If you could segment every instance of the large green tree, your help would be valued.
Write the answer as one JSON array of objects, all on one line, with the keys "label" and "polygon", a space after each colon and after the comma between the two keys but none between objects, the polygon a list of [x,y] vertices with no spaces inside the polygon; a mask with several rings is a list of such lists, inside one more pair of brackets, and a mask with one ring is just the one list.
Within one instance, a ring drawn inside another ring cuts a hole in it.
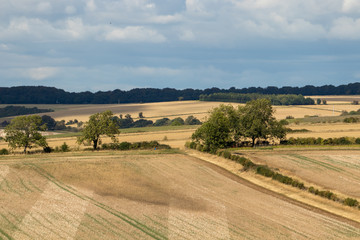
[{"label": "large green tree", "polygon": [[14,149],[17,148],[24,148],[24,153],[26,153],[27,149],[36,146],[47,147],[46,138],[38,131],[42,131],[46,130],[46,125],[42,123],[42,117],[35,115],[30,116],[23,116],[15,117],[11,122],[5,129],[6,136],[4,140],[8,142],[10,148]]},{"label": "large green tree", "polygon": [[202,125],[202,126],[198,128],[192,136],[195,141],[201,141],[204,145],[206,149],[210,151],[214,151],[219,148],[224,148],[228,146],[232,141],[232,130],[233,122],[230,121],[235,113],[235,109],[230,105],[220,105],[220,106],[211,110],[207,119]]},{"label": "large green tree", "polygon": [[116,141],[116,137],[120,132],[116,123],[113,118],[113,113],[109,110],[101,113],[97,113],[90,116],[89,121],[85,123],[85,125],[82,131],[82,135],[78,139],[78,143],[80,144],[86,141],[92,143],[94,150],[98,149],[97,148],[98,144],[101,144],[101,138],[104,134],[109,137],[114,141]]},{"label": "large green tree", "polygon": [[286,130],[282,124],[273,117],[274,111],[269,100],[265,99],[260,99],[248,102],[245,106],[240,106],[236,109],[230,105],[221,105],[217,108],[214,108],[207,119],[200,128],[198,128],[192,136],[193,140],[200,142],[204,145],[206,150],[213,151],[219,148],[223,148],[228,146],[231,144],[240,142],[242,140],[250,139],[253,146],[255,145],[256,141],[262,139],[266,140],[272,138],[283,139],[286,135]]},{"label": "large green tree", "polygon": [[282,124],[277,121],[273,115],[274,113],[270,100],[266,99],[259,99],[248,102],[244,107],[239,107],[240,119],[240,126],[242,134],[245,138],[250,138],[252,141],[252,145],[254,146],[256,140],[263,139],[265,140],[269,138],[284,138],[286,133],[285,129]]}]

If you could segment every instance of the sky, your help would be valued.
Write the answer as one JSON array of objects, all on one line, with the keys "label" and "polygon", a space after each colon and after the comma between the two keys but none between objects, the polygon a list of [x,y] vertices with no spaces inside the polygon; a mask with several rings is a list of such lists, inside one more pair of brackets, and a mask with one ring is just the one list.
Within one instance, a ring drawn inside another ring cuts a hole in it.
[{"label": "sky", "polygon": [[310,85],[319,86],[331,84],[336,86],[360,81],[360,0],[162,0],[0,0],[0,87],[23,86],[52,86],[74,92],[85,91],[129,90],[135,88],[163,88],[167,87],[179,89],[191,88],[202,89],[214,87],[225,88],[235,87],[300,86]]}]

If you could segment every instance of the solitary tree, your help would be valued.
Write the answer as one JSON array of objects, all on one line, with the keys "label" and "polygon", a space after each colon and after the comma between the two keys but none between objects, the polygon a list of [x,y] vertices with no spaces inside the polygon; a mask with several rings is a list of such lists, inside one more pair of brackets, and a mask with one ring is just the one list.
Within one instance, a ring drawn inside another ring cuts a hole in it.
[{"label": "solitary tree", "polygon": [[23,116],[15,117],[11,122],[5,129],[6,136],[4,140],[8,142],[10,148],[14,149],[17,148],[24,148],[24,153],[26,154],[27,149],[36,146],[40,146],[44,148],[48,146],[47,145],[46,138],[38,131],[42,131],[46,130],[46,125],[42,123],[42,117],[35,115],[30,116]]},{"label": "solitary tree", "polygon": [[90,116],[89,121],[85,123],[85,126],[82,131],[82,136],[78,137],[78,143],[80,144],[86,141],[88,142],[92,142],[93,148],[95,151],[97,148],[98,144],[101,144],[101,136],[106,135],[110,137],[115,143],[116,139],[116,135],[120,133],[118,128],[117,125],[113,119],[113,114],[112,112],[108,110],[101,113],[97,113]]}]

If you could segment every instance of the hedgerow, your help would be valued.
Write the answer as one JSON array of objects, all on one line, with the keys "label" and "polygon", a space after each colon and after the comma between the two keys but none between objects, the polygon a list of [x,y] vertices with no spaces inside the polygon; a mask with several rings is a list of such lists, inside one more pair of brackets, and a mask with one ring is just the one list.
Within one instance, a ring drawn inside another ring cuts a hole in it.
[{"label": "hedgerow", "polygon": [[101,147],[102,149],[107,150],[122,150],[149,149],[169,149],[171,148],[169,145],[161,144],[156,141],[152,141],[148,142],[146,141],[142,141],[144,142],[138,142],[132,143],[126,142],[116,143],[102,144]]},{"label": "hedgerow", "polygon": [[[334,193],[330,191],[326,190],[321,190],[317,189],[312,186],[308,188],[304,183],[274,171],[265,165],[258,165],[254,163],[250,160],[244,157],[237,154],[231,154],[231,152],[227,150],[220,149],[213,153],[221,157],[227,158],[240,164],[243,166],[243,170],[246,171],[250,169],[255,169],[256,173],[261,175],[272,179],[287,185],[298,188],[302,190],[306,190],[311,193],[315,195],[323,197],[333,201],[341,202],[345,205],[352,207],[357,207],[360,211],[360,204],[356,199],[348,198],[342,200]],[[192,142],[188,142],[185,146],[189,148],[198,150],[203,151],[204,147],[203,145]],[[312,138],[312,142],[321,142],[324,140],[320,138],[317,139]],[[339,138],[338,141],[341,142],[347,138]],[[360,142],[360,137],[356,141]]]}]

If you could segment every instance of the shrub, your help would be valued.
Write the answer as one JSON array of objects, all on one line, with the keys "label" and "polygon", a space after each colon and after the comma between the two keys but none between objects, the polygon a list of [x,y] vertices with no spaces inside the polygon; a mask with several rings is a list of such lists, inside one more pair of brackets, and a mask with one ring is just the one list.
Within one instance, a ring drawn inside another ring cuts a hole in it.
[{"label": "shrub", "polygon": [[9,151],[7,149],[3,148],[4,149],[0,149],[0,155],[8,155],[9,153]]},{"label": "shrub", "polygon": [[202,151],[203,147],[201,144],[197,144],[196,147],[197,152],[198,151]]},{"label": "shrub", "polygon": [[359,204],[359,203],[356,199],[350,198],[346,198],[343,203],[345,204],[343,205],[352,206],[350,207],[358,206]]},{"label": "shrub", "polygon": [[360,119],[355,117],[350,117],[346,118],[342,121],[345,123],[355,123],[359,122]]},{"label": "shrub", "polygon": [[256,173],[262,175],[266,177],[273,177],[275,174],[275,172],[270,169],[266,166],[258,166],[256,169]]},{"label": "shrub", "polygon": [[62,152],[66,152],[70,151],[70,149],[68,145],[67,145],[65,141],[60,147],[60,148]]},{"label": "shrub", "polygon": [[51,153],[53,150],[51,147],[47,146],[43,148],[43,151],[46,153]]},{"label": "shrub", "polygon": [[184,120],[180,117],[179,117],[177,118],[176,118],[172,120],[171,119],[170,125],[173,126],[178,126],[183,125],[185,124]]},{"label": "shrub", "polygon": [[199,120],[195,117],[191,115],[192,116],[188,116],[185,121],[185,123],[184,121],[185,125],[201,125],[201,121]]},{"label": "shrub", "polygon": [[170,124],[170,119],[168,118],[164,118],[156,120],[154,124],[152,125],[157,126],[165,126]]},{"label": "shrub", "polygon": [[231,152],[230,152],[226,150],[223,152],[223,157],[227,159],[230,159],[231,155]]},{"label": "shrub", "polygon": [[216,153],[217,156],[223,156],[223,150],[217,150]]},{"label": "shrub", "polygon": [[190,145],[191,150],[192,149],[196,149],[196,145],[198,145],[194,142],[191,142]]},{"label": "shrub", "polygon": [[243,164],[243,169],[246,171],[250,169],[255,167],[256,166],[251,160],[247,159],[246,159]]},{"label": "shrub", "polygon": [[131,147],[131,143],[124,141],[126,142],[120,142],[122,143],[118,144],[118,150],[129,150]]}]

